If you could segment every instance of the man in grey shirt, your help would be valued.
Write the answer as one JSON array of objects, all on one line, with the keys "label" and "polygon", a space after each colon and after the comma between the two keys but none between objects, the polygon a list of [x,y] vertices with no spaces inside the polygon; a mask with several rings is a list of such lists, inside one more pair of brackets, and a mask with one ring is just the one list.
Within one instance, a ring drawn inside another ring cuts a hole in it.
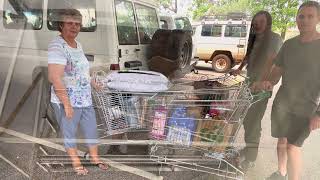
[{"label": "man in grey shirt", "polygon": [[318,3],[313,1],[309,1],[302,4],[299,8],[296,19],[300,35],[286,41],[280,51],[275,61],[269,81],[261,83],[263,89],[270,89],[282,78],[282,83],[273,103],[271,118],[271,122],[272,136],[278,138],[277,153],[278,151],[278,171],[272,174],[267,180],[283,180],[287,179],[287,161],[288,163],[288,176],[290,180],[296,180],[300,179],[302,166],[301,153],[301,147],[304,141],[309,135],[311,131],[320,127],[320,110],[318,107],[318,100],[320,96],[320,83],[319,79],[320,75],[320,35],[316,30],[316,26],[319,22],[320,14],[320,8]]}]

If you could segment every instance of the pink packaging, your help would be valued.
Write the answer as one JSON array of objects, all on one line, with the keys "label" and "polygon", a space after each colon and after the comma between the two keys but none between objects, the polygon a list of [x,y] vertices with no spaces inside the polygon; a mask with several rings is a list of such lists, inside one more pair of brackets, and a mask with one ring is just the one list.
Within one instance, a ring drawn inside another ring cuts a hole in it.
[{"label": "pink packaging", "polygon": [[153,124],[151,132],[151,137],[158,140],[166,138],[165,137],[165,128],[167,115],[167,111],[165,107],[163,106],[161,106],[156,109],[155,110],[153,122]]}]

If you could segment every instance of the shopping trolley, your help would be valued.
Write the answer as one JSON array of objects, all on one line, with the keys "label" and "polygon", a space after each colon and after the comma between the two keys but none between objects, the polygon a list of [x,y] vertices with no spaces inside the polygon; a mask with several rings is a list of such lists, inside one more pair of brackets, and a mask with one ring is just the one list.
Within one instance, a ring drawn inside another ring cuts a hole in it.
[{"label": "shopping trolley", "polygon": [[[183,168],[215,175],[227,179],[243,179],[244,174],[239,168],[239,154],[234,144],[243,120],[246,114],[248,109],[253,102],[253,97],[248,86],[248,81],[241,81],[233,76],[229,75],[225,75],[222,77],[203,81],[193,82],[184,81],[177,84],[173,84],[169,90],[164,92],[127,92],[105,89],[93,92],[93,97],[98,116],[102,123],[99,125],[104,132],[104,137],[122,133],[139,131],[143,130],[148,138],[150,160],[158,163],[162,165],[168,165],[173,168]],[[189,87],[187,91],[185,87]]]}]

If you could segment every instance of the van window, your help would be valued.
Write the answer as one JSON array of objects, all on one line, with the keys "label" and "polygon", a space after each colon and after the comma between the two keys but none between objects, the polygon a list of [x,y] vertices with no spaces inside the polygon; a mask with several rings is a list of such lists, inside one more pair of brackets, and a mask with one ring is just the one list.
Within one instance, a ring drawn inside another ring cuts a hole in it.
[{"label": "van window", "polygon": [[118,36],[119,44],[122,45],[135,45],[139,44],[138,39],[137,30],[135,20],[133,5],[131,2],[129,2],[121,0],[115,0],[116,10],[116,18],[117,24]]},{"label": "van window", "polygon": [[188,19],[189,18],[183,17],[181,18],[175,18],[175,21],[176,29],[190,30],[191,32],[192,28],[190,22]]},{"label": "van window", "polygon": [[61,1],[53,0],[49,0],[48,3],[48,20],[47,25],[49,30],[58,31],[58,20],[59,11],[62,9],[67,9],[65,8],[71,9],[75,9],[79,10],[82,15],[82,26],[81,31],[84,32],[91,32],[95,31],[97,27],[96,10],[96,6],[95,1],[79,0],[67,0]]},{"label": "van window", "polygon": [[216,25],[204,24],[202,27],[201,36],[206,36],[217,37],[221,37],[222,31],[222,25]]},{"label": "van window", "polygon": [[18,0],[20,1],[5,0],[4,2],[3,21],[4,27],[8,29],[28,29],[39,30],[42,28],[43,24],[43,0]]},{"label": "van window", "polygon": [[247,33],[247,29],[245,25],[227,25],[225,31],[225,37],[246,37]]},{"label": "van window", "polygon": [[137,15],[138,24],[139,36],[141,45],[142,44],[147,44],[151,43],[151,40],[153,35],[158,28],[159,30],[159,25],[157,16],[156,9],[142,5],[138,4],[135,4],[136,11]]}]

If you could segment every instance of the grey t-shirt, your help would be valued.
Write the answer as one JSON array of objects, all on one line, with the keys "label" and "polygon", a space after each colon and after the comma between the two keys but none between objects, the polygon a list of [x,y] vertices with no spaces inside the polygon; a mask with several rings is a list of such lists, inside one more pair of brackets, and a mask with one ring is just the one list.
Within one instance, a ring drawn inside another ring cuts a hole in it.
[{"label": "grey t-shirt", "polygon": [[[248,60],[247,73],[248,77],[249,77],[251,82],[260,81],[265,70],[266,61],[267,61],[271,54],[277,54],[281,47],[283,43],[282,39],[281,38],[278,34],[271,32],[272,33],[268,36],[269,40],[258,38],[256,38],[254,45]],[[267,43],[269,44],[264,44]]]},{"label": "grey t-shirt", "polygon": [[315,111],[317,107],[319,102],[320,88],[320,40],[315,40],[311,42],[304,43],[300,42],[299,37],[300,36],[293,38],[286,41],[280,51],[275,61],[275,65],[282,68],[283,72],[282,77],[282,83],[274,101],[274,105],[279,106],[287,110],[292,113],[309,116]]}]

